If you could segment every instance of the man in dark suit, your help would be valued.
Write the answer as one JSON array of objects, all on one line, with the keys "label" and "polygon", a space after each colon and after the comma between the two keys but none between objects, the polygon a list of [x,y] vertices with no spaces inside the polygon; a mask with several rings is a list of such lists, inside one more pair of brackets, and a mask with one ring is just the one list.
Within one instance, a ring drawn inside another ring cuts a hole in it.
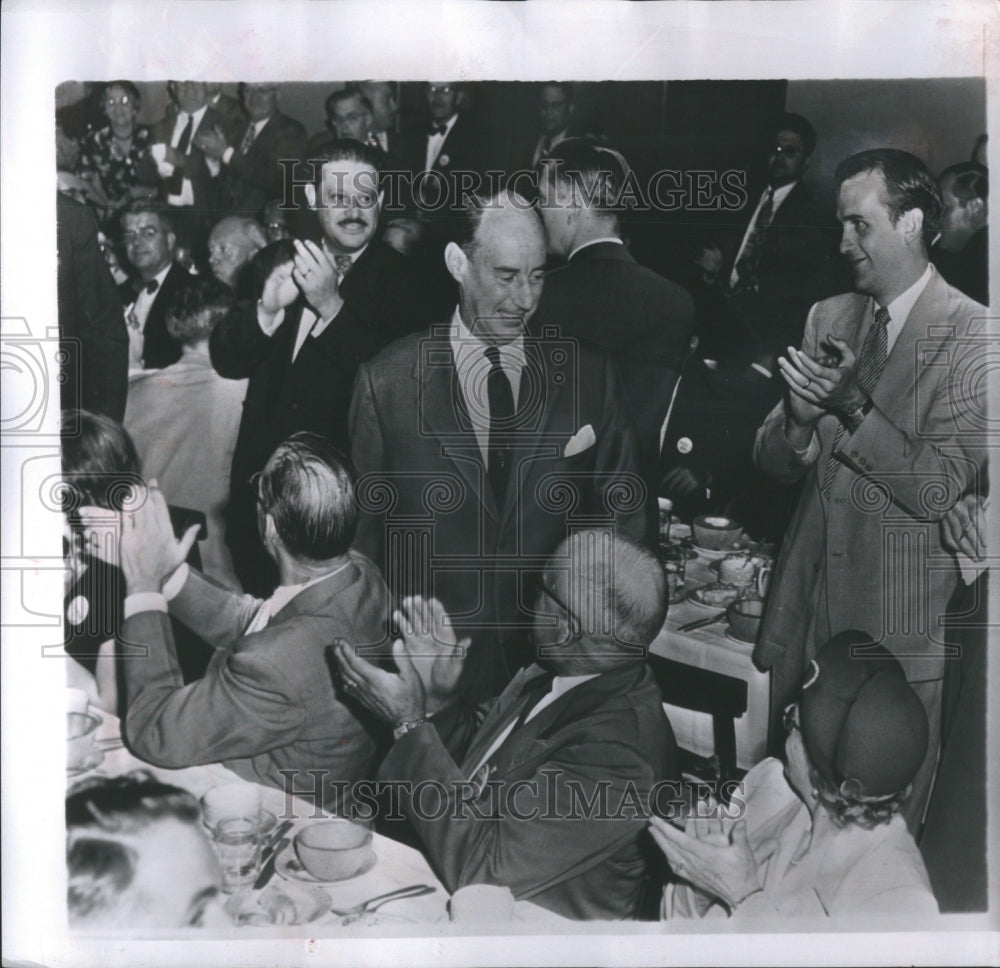
[{"label": "man in dark suit", "polygon": [[458,240],[445,247],[446,267],[459,286],[459,302],[448,324],[402,339],[359,369],[351,409],[352,454],[358,471],[362,518],[356,545],[380,565],[394,594],[438,597],[474,642],[463,672],[462,694],[475,701],[497,693],[530,657],[525,636],[531,622],[523,587],[569,530],[585,521],[638,540],[647,532],[649,510],[637,468],[634,435],[622,403],[618,375],[611,361],[574,341],[546,332],[537,340],[524,334],[541,294],[545,262],[545,235],[537,213],[521,197],[505,193],[467,205]]},{"label": "man in dark suit", "polygon": [[150,201],[136,201],[126,208],[121,219],[123,248],[128,261],[137,273],[136,277],[122,284],[119,290],[128,328],[130,369],[158,369],[176,362],[181,356],[181,345],[168,334],[165,318],[181,290],[189,284],[192,277],[175,259],[177,240],[170,211],[161,203]]},{"label": "man in dark suit", "polygon": [[292,179],[296,164],[305,158],[307,141],[305,129],[298,121],[278,111],[278,87],[272,84],[240,83],[240,94],[248,119],[230,135],[219,129],[200,132],[196,140],[198,146],[219,168],[221,206],[224,212],[236,212],[257,216],[271,198],[291,198]]},{"label": "man in dark suit", "polygon": [[842,290],[848,283],[837,261],[837,229],[833,213],[823,206],[802,179],[816,144],[816,132],[807,119],[797,114],[785,114],[775,127],[774,144],[768,160],[768,181],[739,240],[724,277],[728,283],[730,316],[723,333],[713,334],[711,340],[720,355],[733,347],[739,355],[746,355],[748,342],[776,356],[790,345],[799,346],[809,307],[818,300]]},{"label": "man in dark suit", "polygon": [[687,356],[694,327],[694,304],[685,290],[635,262],[622,242],[618,200],[629,171],[624,158],[615,151],[578,139],[563,142],[550,151],[539,178],[540,210],[547,232],[549,252],[569,261],[548,274],[536,319],[543,325],[557,325],[562,335],[583,339],[603,349],[617,362],[624,380],[626,405],[637,432],[643,475],[652,498],[657,493],[660,434],[677,377]]},{"label": "man in dark suit", "polygon": [[387,155],[386,169],[392,170],[405,164],[405,143],[398,129],[398,86],[396,82],[367,80],[351,85],[366,98],[371,107],[372,117],[371,129],[380,149]]},{"label": "man in dark suit", "polygon": [[942,275],[950,284],[981,304],[989,305],[988,280],[988,169],[974,161],[951,166],[941,173],[938,180],[943,202],[940,236],[933,248],[931,258]]},{"label": "man in dark suit", "polygon": [[169,81],[168,88],[177,110],[153,125],[150,133],[151,149],[161,180],[160,195],[173,210],[175,226],[182,244],[191,251],[195,262],[203,269],[207,268],[206,237],[220,204],[217,164],[209,162],[198,144],[198,133],[219,130],[230,138],[235,129],[231,121],[209,105],[208,85],[194,81]]},{"label": "man in dark suit", "polygon": [[895,149],[875,149],[852,156],[838,166],[838,217],[844,225],[841,250],[854,270],[856,291],[819,302],[810,312],[801,351],[793,348],[778,362],[789,394],[768,416],[757,434],[754,459],[763,472],[783,483],[804,479],[803,491],[774,570],[754,660],[772,673],[772,723],[776,737],[779,718],[817,647],[844,628],[863,629],[900,659],[908,680],[925,705],[932,739],[905,810],[911,832],[917,832],[933,773],[938,745],[945,654],[940,628],[959,574],[942,547],[938,522],[976,482],[976,474],[984,459],[983,418],[987,406],[972,374],[983,353],[980,337],[988,311],[948,285],[927,261],[941,210],[941,196],[932,175],[916,157]]},{"label": "man in dark suit", "polygon": [[277,268],[269,277],[258,302],[241,301],[228,318],[213,330],[210,340],[211,361],[219,374],[230,379],[250,379],[233,462],[229,538],[239,576],[247,589],[263,595],[273,577],[251,529],[257,512],[249,477],[261,468],[275,445],[295,430],[309,430],[322,435],[344,451],[349,452],[348,414],[357,365],[400,336],[420,327],[448,294],[430,293],[413,264],[375,238],[382,198],[378,185],[380,152],[354,141],[336,141],[327,151],[316,168],[317,182],[306,187],[309,204],[316,210],[323,235],[322,244],[296,242],[296,259]]},{"label": "man in dark suit", "polygon": [[[457,703],[454,690],[469,642],[459,643],[439,602],[408,599],[397,617],[404,637],[394,648],[400,676],[384,672],[361,659],[348,639],[335,650],[345,688],[394,726],[394,743],[378,774],[400,791],[399,805],[419,834],[427,854],[449,892],[478,882],[508,887],[514,895],[573,919],[618,919],[635,917],[645,869],[639,844],[645,810],[656,807],[655,783],[677,780],[675,744],[656,683],[642,656],[661,627],[666,610],[664,574],[652,555],[640,547],[597,531],[579,531],[562,543],[545,565],[533,604],[537,663],[522,671],[490,706],[474,710]],[[417,784],[436,782],[447,807],[430,815],[412,794]],[[592,808],[574,810],[586,800]]]},{"label": "man in dark suit", "polygon": [[77,343],[62,371],[65,376],[60,385],[61,409],[79,408],[104,415],[121,422],[126,404],[129,341],[120,298],[98,243],[98,226],[90,207],[57,191],[57,301],[60,338]]},{"label": "man in dark suit", "polygon": [[572,137],[570,130],[574,105],[574,93],[573,86],[567,82],[551,81],[542,85],[539,94],[539,117],[541,124],[541,133],[533,147],[527,167],[536,168],[551,152],[557,145]]},{"label": "man in dark suit", "polygon": [[[124,639],[148,647],[145,657],[124,663],[127,710],[123,732],[130,749],[147,762],[171,769],[221,761],[242,778],[285,789],[286,771],[321,771],[325,808],[333,810],[345,807],[334,795],[337,781],[353,782],[370,775],[376,745],[355,715],[338,697],[330,678],[325,651],[338,636],[356,637],[363,646],[383,640],[388,619],[386,588],[370,560],[349,551],[357,520],[353,478],[341,456],[326,441],[309,434],[297,434],[278,447],[261,474],[258,493],[261,534],[278,567],[282,583],[266,601],[226,590],[181,563],[198,530],[192,527],[179,542],[174,538],[162,493],[152,488],[147,502],[133,514],[122,515],[121,556],[126,586]],[[204,677],[185,687],[179,673],[167,610],[216,648]],[[304,775],[293,782],[300,790],[313,779]]]}]

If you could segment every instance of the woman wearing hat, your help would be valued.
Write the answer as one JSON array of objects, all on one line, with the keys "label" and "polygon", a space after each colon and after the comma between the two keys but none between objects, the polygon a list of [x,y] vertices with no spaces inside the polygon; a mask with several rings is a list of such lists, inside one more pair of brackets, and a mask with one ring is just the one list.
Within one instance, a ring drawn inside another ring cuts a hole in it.
[{"label": "woman wearing hat", "polygon": [[924,916],[938,911],[921,855],[899,812],[927,748],[928,728],[922,704],[906,680],[898,660],[864,633],[847,630],[834,637],[810,664],[800,701],[786,709],[786,764],[770,757],[752,769],[725,808],[710,800],[687,821],[684,831],[657,817],[650,818],[651,831],[677,878],[665,888],[662,913],[667,918],[730,914],[737,917],[875,915]]}]

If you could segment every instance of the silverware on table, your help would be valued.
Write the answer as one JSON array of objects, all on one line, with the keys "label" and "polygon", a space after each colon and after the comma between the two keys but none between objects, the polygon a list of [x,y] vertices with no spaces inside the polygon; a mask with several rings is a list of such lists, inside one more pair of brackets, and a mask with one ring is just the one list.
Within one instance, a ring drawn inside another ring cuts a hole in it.
[{"label": "silverware on table", "polygon": [[427,894],[434,893],[437,889],[431,885],[421,884],[401,888],[369,899],[343,911],[332,907],[331,912],[337,916],[346,917],[372,912],[388,902],[405,898],[422,896]]},{"label": "silverware on table", "polygon": [[685,632],[695,630],[721,621],[727,617],[727,610],[723,610],[708,617],[691,622],[679,627],[676,631]]},{"label": "silverware on table", "polygon": [[291,842],[289,837],[282,837],[275,845],[270,854],[265,861],[257,878],[252,885],[252,890],[262,890],[269,883],[275,872],[276,858],[288,845]]}]

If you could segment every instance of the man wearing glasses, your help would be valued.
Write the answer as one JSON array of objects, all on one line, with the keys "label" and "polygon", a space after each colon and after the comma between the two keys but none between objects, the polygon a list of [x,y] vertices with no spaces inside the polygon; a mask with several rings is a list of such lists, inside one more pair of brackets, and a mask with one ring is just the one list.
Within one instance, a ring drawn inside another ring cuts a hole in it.
[{"label": "man wearing glasses", "polygon": [[768,159],[768,181],[744,230],[726,279],[734,332],[755,345],[745,347],[754,357],[762,351],[778,354],[788,345],[799,345],[807,312],[812,303],[847,287],[836,283],[835,269],[838,235],[834,215],[820,204],[803,178],[816,145],[816,131],[807,119],[798,114],[785,114],[776,126]]}]

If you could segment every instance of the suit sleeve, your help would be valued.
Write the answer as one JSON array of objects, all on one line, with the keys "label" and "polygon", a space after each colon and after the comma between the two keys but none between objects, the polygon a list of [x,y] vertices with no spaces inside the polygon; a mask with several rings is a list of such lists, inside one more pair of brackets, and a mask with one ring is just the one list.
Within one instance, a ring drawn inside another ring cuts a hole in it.
[{"label": "suit sleeve", "polygon": [[[506,785],[488,784],[477,797],[472,783],[461,773],[436,731],[428,724],[408,732],[392,747],[379,772],[382,779],[403,780],[400,805],[419,833],[428,855],[450,893],[467,884],[487,882],[508,886],[517,898],[529,898],[586,871],[635,837],[646,821],[630,812],[625,818],[609,819],[596,804],[607,803],[612,813],[622,804],[637,775],[651,775],[651,768],[641,760],[636,749],[622,742],[592,740],[593,734],[621,734],[622,707],[603,714],[614,718],[614,723],[604,723],[600,714],[587,722],[587,736],[561,745],[530,779]],[[447,807],[417,809],[409,794],[420,782],[435,780],[447,801]],[[545,865],[538,865],[538,856],[547,858]],[[595,800],[600,790],[608,799]],[[610,836],[609,824],[614,824],[615,836]],[[596,801],[593,809],[584,804]]]},{"label": "suit sleeve", "polygon": [[[836,417],[823,417],[814,432],[812,444],[807,452],[801,453],[791,446],[785,434],[785,421],[788,411],[784,398],[772,409],[757,432],[754,448],[754,461],[762,472],[780,483],[789,484],[801,479],[819,457],[818,436],[820,426],[824,423],[835,423]],[[817,337],[814,319],[815,306],[808,315],[802,346],[802,350],[811,356],[816,356]]]},{"label": "suit sleeve", "polygon": [[200,638],[217,649],[232,647],[253,619],[262,602],[252,596],[237,594],[191,568],[188,576],[179,593],[169,604],[169,613],[197,633]]},{"label": "suit sleeve", "polygon": [[[141,758],[159,767],[176,768],[253,755],[293,742],[302,728],[305,712],[293,699],[294,691],[275,664],[259,652],[234,653],[200,680],[184,686],[168,617],[160,611],[145,611],[126,619],[123,630],[128,640],[147,646],[147,655],[124,662],[127,708],[124,733],[132,750]],[[280,655],[280,647],[275,643],[270,653]]]},{"label": "suit sleeve", "polygon": [[[209,338],[209,348],[212,365],[219,375],[228,379],[245,379],[252,375],[255,368],[269,356],[276,334],[269,336],[263,332],[258,321],[256,301],[242,300],[236,304],[223,320],[214,327]],[[286,318],[279,327],[286,325],[289,310],[285,309]]]},{"label": "suit sleeve", "polygon": [[374,389],[370,368],[362,362],[356,376],[349,415],[351,454],[358,476],[359,521],[354,547],[372,559],[381,568],[385,567],[383,557],[384,511],[380,511],[378,474],[384,470],[384,444],[381,424],[377,414]]},{"label": "suit sleeve", "polygon": [[638,447],[635,430],[626,410],[618,370],[610,359],[604,359],[604,397],[603,418],[597,436],[598,452],[596,456],[595,473],[596,504],[601,512],[614,514],[618,536],[649,545],[655,532],[655,495],[648,493],[642,477]]}]

